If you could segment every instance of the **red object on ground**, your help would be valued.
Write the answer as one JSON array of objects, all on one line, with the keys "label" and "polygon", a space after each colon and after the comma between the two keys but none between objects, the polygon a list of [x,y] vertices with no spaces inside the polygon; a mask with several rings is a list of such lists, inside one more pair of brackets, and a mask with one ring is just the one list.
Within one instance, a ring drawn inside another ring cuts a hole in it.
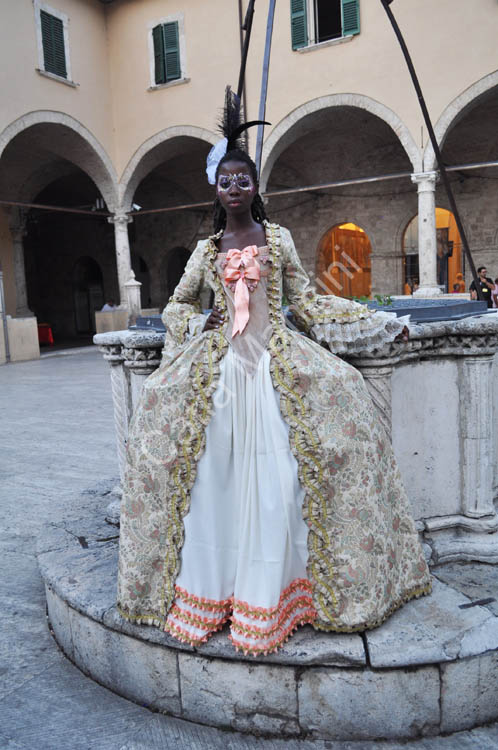
[{"label": "red object on ground", "polygon": [[38,323],[38,338],[40,344],[45,344],[54,345],[54,340],[52,330],[50,324],[46,323]]}]

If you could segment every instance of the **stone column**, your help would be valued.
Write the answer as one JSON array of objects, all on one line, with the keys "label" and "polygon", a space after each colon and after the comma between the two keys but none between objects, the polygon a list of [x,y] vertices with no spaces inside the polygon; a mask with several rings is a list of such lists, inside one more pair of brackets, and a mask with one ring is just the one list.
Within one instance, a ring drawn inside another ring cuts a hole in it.
[{"label": "stone column", "polygon": [[[126,464],[126,449],[128,434],[128,428],[132,410],[130,389],[127,370],[124,366],[125,357],[122,345],[116,341],[99,347],[105,359],[110,365],[110,371],[113,407],[116,436],[119,470],[121,483],[123,482]],[[114,334],[100,334],[101,338],[106,335],[109,339]]]},{"label": "stone column", "polygon": [[481,518],[495,513],[493,498],[493,463],[494,455],[493,444],[494,436],[492,378],[493,355],[464,357],[462,365],[462,380],[460,394],[460,418],[462,457],[462,509],[465,516],[472,518]]},{"label": "stone column", "polygon": [[125,288],[125,284],[130,280],[132,271],[131,262],[131,257],[128,233],[128,224],[132,221],[132,217],[123,212],[114,214],[108,218],[109,223],[114,224],[115,238],[115,247],[119,289],[120,297],[120,305],[127,308],[127,300]]},{"label": "stone column", "polygon": [[151,347],[146,348],[124,348],[125,362],[125,366],[129,371],[130,383],[131,405],[132,414],[138,402],[145,379],[153,372],[157,369],[161,361],[161,348]]},{"label": "stone column", "polygon": [[359,362],[354,361],[354,365],[361,373],[365,380],[365,383],[378,413],[379,418],[389,440],[392,441],[392,384],[391,379],[393,371],[393,366],[364,366]]},{"label": "stone column", "polygon": [[433,297],[441,294],[437,281],[437,247],[435,205],[435,192],[437,175],[436,171],[424,173],[412,174],[412,181],[418,185],[418,239],[419,261],[419,288],[413,295],[420,297]]},{"label": "stone column", "polygon": [[14,272],[16,291],[16,317],[33,317],[33,312],[28,308],[24,255],[24,244],[23,239],[25,235],[25,227],[16,225],[10,227],[13,244],[14,258]]}]

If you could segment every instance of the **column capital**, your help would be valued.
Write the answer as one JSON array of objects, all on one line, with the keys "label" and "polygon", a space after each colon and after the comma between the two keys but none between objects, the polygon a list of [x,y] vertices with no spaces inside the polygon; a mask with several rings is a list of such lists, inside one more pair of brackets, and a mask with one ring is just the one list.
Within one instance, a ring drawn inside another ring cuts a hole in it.
[{"label": "column capital", "polygon": [[133,221],[133,217],[126,213],[122,212],[120,213],[116,213],[108,217],[108,222],[119,226],[125,226]]},{"label": "column capital", "polygon": [[435,171],[428,171],[430,172],[412,173],[411,175],[411,179],[413,183],[417,184],[418,188],[418,192],[434,192],[436,187],[436,182],[438,178],[438,173]]}]

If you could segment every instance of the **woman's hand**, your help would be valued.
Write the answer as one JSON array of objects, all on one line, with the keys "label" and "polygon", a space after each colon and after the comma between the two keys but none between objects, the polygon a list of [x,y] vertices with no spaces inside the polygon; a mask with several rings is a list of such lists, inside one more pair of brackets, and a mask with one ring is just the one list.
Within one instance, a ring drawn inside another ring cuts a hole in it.
[{"label": "woman's hand", "polygon": [[212,312],[208,317],[206,321],[204,326],[203,331],[215,329],[219,329],[224,322],[224,316],[219,308],[213,306]]},{"label": "woman's hand", "polygon": [[409,330],[407,326],[404,326],[403,330],[395,337],[394,341],[397,342],[407,342],[409,339]]}]

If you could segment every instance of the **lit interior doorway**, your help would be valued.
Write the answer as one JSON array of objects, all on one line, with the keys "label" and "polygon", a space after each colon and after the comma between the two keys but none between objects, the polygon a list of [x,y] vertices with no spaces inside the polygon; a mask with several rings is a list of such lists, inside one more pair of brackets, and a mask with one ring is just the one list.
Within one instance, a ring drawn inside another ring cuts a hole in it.
[{"label": "lit interior doorway", "polygon": [[[444,292],[465,292],[465,273],[461,239],[456,224],[454,216],[448,209],[436,207],[437,258],[437,283]],[[418,242],[418,216],[415,216],[408,224],[403,237],[404,269],[404,278],[405,294],[411,294],[419,283]]]},{"label": "lit interior doorway", "polygon": [[371,244],[367,234],[362,228],[353,223],[343,223],[333,227],[325,233],[319,244],[317,255],[317,291],[322,294],[333,294],[344,297],[369,297],[371,293]]}]

